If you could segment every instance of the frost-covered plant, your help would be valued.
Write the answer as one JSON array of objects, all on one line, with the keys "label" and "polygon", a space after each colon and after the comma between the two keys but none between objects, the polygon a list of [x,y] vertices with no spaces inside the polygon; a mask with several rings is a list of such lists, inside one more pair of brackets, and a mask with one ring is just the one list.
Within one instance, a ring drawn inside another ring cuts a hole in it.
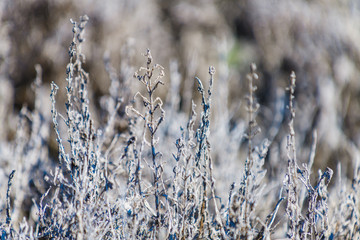
[{"label": "frost-covered plant", "polygon": [[[248,95],[246,99],[247,125],[234,121],[228,109],[227,96],[217,94],[217,86],[223,90],[229,87],[220,74],[219,81],[214,67],[209,68],[209,80],[207,84],[198,78],[194,78],[199,98],[199,109],[196,108],[196,100],[192,101],[191,112],[187,121],[183,120],[186,114],[180,111],[180,102],[188,102],[179,97],[181,77],[174,62],[170,63],[170,90],[165,102],[161,97],[160,90],[164,88],[165,67],[154,63],[150,50],[145,53],[146,64],[135,72],[134,76],[142,87],[135,93],[131,101],[130,81],[125,77],[131,69],[123,65],[119,76],[111,66],[109,57],[105,55],[105,68],[110,78],[109,95],[103,96],[100,101],[101,112],[105,117],[98,122],[91,112],[89,75],[84,69],[85,57],[82,52],[85,26],[89,18],[83,15],[79,22],[73,21],[73,38],[69,50],[70,59],[66,69],[66,98],[64,114],[58,107],[57,95],[59,88],[53,81],[51,85],[51,116],[49,117],[40,109],[41,67],[36,67],[37,75],[33,89],[37,98],[34,111],[23,106],[18,118],[18,129],[11,144],[14,161],[6,154],[1,157],[8,172],[8,180],[2,188],[0,232],[2,239],[264,239],[278,238],[303,239],[355,239],[359,237],[359,154],[356,147],[352,146],[355,170],[351,181],[340,176],[340,164],[338,168],[338,181],[333,187],[329,185],[334,172],[329,168],[318,172],[318,178],[312,181],[311,174],[315,159],[317,135],[315,130],[307,164],[300,164],[295,131],[295,89],[296,77],[294,71],[290,76],[288,111],[281,112],[282,117],[275,119],[273,124],[279,128],[286,115],[291,116],[288,125],[289,132],[283,158],[272,145],[275,137],[274,130],[269,131],[269,141],[261,134],[257,116],[262,111],[255,95],[257,83],[259,79],[255,64],[251,64],[247,77]],[[57,156],[52,160],[48,153],[48,129],[52,120],[57,146]],[[31,196],[31,213],[24,214],[21,208]],[[218,181],[225,178],[222,174],[227,174],[233,184]],[[276,175],[270,171],[276,167]],[[279,102],[286,98],[279,96]]]},{"label": "frost-covered plant", "polygon": [[[101,154],[98,133],[95,128],[90,112],[88,89],[89,76],[82,67],[85,57],[82,53],[81,47],[84,41],[83,34],[88,18],[86,15],[80,18],[80,22],[72,21],[73,27],[73,40],[69,49],[70,61],[66,68],[67,78],[66,94],[67,96],[65,116],[61,115],[56,108],[56,102],[55,98],[58,88],[55,83],[51,83],[52,117],[57,138],[59,166],[46,177],[51,184],[52,195],[47,196],[48,190],[42,201],[50,196],[47,204],[41,206],[39,215],[40,235],[44,237],[55,238],[86,239],[90,236],[101,235],[101,226],[106,226],[111,213],[104,194],[113,185],[108,181],[104,163],[104,159]],[[59,116],[68,132],[64,143],[59,121]]]},{"label": "frost-covered plant", "polygon": [[[160,216],[160,196],[164,194],[163,181],[161,178],[163,168],[161,163],[162,159],[161,152],[156,152],[156,145],[158,141],[155,136],[160,124],[163,122],[165,116],[165,112],[162,107],[163,103],[160,97],[154,97],[154,93],[158,86],[164,84],[161,80],[164,76],[163,66],[157,64],[153,65],[152,61],[153,61],[149,48],[144,56],[147,57],[146,67],[142,67],[133,75],[146,87],[147,95],[146,97],[139,92],[137,92],[134,97],[135,99],[138,95],[146,109],[145,113],[141,113],[133,107],[129,106],[127,109],[127,113],[133,112],[134,113],[143,120],[146,127],[146,132],[149,134],[150,142],[146,139],[147,134],[145,133],[142,140],[151,150],[151,154],[153,177],[153,185],[154,189],[152,193],[155,198],[155,205],[154,228],[153,226],[154,235],[157,236],[157,230],[159,227],[162,216]],[[159,111],[159,118],[155,117]],[[154,76],[158,70],[158,76]]]}]

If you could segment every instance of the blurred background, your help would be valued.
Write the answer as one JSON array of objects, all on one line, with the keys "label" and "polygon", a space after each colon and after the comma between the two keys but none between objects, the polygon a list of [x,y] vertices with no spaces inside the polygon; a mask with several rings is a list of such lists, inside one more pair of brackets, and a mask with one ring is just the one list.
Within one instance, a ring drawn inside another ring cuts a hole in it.
[{"label": "blurred background", "polygon": [[[288,117],[285,106],[287,99],[286,89],[291,71],[295,71],[297,77],[296,100],[296,121],[297,143],[302,151],[298,152],[300,161],[307,161],[313,139],[313,130],[318,132],[318,144],[314,167],[324,169],[325,165],[335,169],[338,162],[342,162],[348,174],[352,175],[352,162],[355,158],[360,144],[360,81],[359,77],[360,51],[360,0],[292,0],[196,0],[107,0],[103,1],[87,0],[70,1],[66,0],[2,0],[0,4],[0,123],[1,141],[12,141],[16,128],[15,117],[23,106],[34,109],[35,101],[32,85],[36,76],[35,64],[42,66],[43,92],[41,103],[50,113],[50,82],[54,81],[64,91],[69,45],[72,39],[70,18],[77,21],[81,15],[87,14],[90,20],[87,25],[83,50],[86,56],[84,67],[90,75],[91,99],[98,122],[102,122],[101,113],[97,111],[101,96],[108,94],[111,79],[105,69],[104,60],[109,62],[121,79],[136,81],[132,76],[136,69],[144,65],[143,53],[150,48],[155,61],[165,67],[166,81],[170,82],[171,66],[176,66],[181,81],[178,87],[179,103],[176,110],[188,114],[191,108],[191,98],[197,99],[198,95],[194,94],[194,76],[208,80],[208,69],[211,64],[217,69],[214,93],[215,98],[225,92],[224,103],[231,113],[232,122],[246,118],[243,101],[247,91],[246,75],[252,62],[257,63],[259,76],[257,98],[261,106],[257,122],[263,130],[259,139],[266,137],[275,140],[270,151],[285,148]],[[167,91],[158,92],[164,99],[168,98]],[[138,82],[129,87],[135,92]],[[215,106],[214,112],[222,110]],[[170,88],[168,83],[164,89]]]}]

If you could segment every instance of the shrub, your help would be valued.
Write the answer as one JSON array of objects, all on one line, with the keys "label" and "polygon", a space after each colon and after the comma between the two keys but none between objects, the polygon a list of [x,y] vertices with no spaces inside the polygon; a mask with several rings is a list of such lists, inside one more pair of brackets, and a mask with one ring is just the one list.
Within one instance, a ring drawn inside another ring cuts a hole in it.
[{"label": "shrub", "polygon": [[[332,188],[328,187],[334,174],[332,169],[319,170],[317,180],[311,182],[311,171],[316,151],[316,130],[314,136],[308,163],[301,165],[297,158],[296,134],[294,129],[295,113],[295,91],[296,77],[294,71],[290,76],[288,91],[288,132],[286,148],[286,160],[277,156],[277,165],[268,167],[275,161],[270,161],[268,151],[273,139],[258,139],[261,129],[256,120],[260,107],[255,96],[256,84],[259,80],[255,64],[251,64],[248,76],[247,120],[234,122],[226,104],[226,94],[214,97],[216,76],[215,68],[210,66],[208,84],[196,77],[197,90],[200,97],[200,115],[193,100],[189,118],[175,108],[179,102],[177,98],[179,83],[175,63],[171,64],[171,80],[168,97],[166,101],[157,96],[157,90],[167,83],[164,68],[155,63],[149,49],[144,55],[146,64],[134,73],[134,77],[143,87],[128,104],[128,82],[120,82],[107,59],[104,63],[111,79],[111,87],[100,105],[108,121],[98,126],[92,115],[89,93],[89,75],[83,68],[85,57],[82,52],[83,36],[88,17],[82,16],[79,22],[73,21],[73,39],[69,49],[70,60],[66,68],[66,92],[65,113],[61,114],[56,105],[56,98],[59,88],[55,83],[51,83],[51,117],[46,117],[37,103],[33,112],[24,107],[18,118],[19,126],[13,142],[14,162],[9,161],[11,172],[8,178],[6,197],[1,198],[2,220],[0,224],[2,239],[138,239],[267,239],[280,237],[294,239],[354,239],[359,237],[359,169],[357,165],[352,180],[339,176],[338,181]],[[49,126],[52,119],[58,150],[56,159],[51,163],[48,151],[50,143],[49,134],[43,126]],[[33,86],[37,96],[41,87],[41,67],[37,66],[38,76]],[[31,214],[20,211],[26,204],[32,207],[26,207],[37,214],[35,219],[24,217]],[[125,121],[126,127],[119,130],[115,125]],[[270,168],[278,168],[277,174],[267,174]],[[241,145],[241,140],[247,143],[246,155]],[[35,192],[26,186],[34,185]],[[30,198],[34,199],[30,204],[26,201]],[[214,104],[217,111],[214,115]]]}]

